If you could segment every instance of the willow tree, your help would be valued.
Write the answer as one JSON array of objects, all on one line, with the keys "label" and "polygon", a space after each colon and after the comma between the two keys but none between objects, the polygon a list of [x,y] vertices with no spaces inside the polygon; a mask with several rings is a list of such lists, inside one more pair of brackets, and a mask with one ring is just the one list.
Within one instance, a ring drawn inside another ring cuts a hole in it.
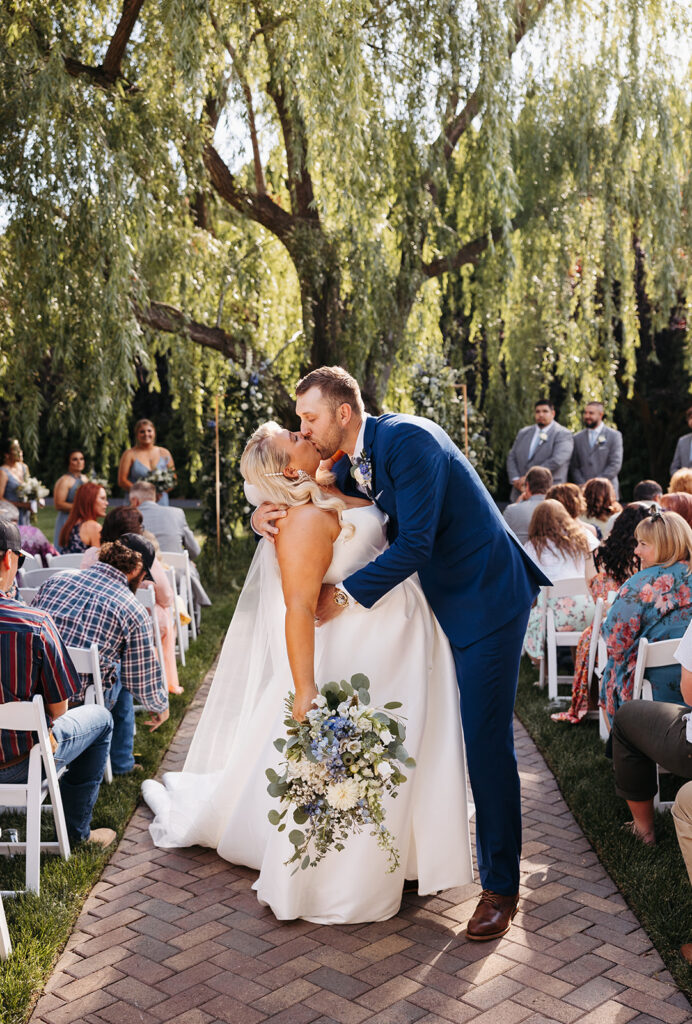
[{"label": "willow tree", "polygon": [[471,323],[470,344],[482,335],[491,344],[491,404],[509,418],[507,394],[521,406],[523,380],[557,374],[570,392],[577,382],[612,405],[614,363],[632,368],[638,328],[632,298],[633,240],[646,250],[649,301],[663,323],[689,289],[690,98],[688,77],[676,74],[675,38],[689,38],[689,7],[652,0],[613,0],[595,6],[582,0],[134,0],[111,2],[10,0],[1,10],[0,165],[5,229],[0,250],[5,332],[0,387],[27,432],[38,422],[44,377],[50,375],[56,415],[117,437],[136,360],[150,366],[153,352],[166,349],[179,398],[199,413],[199,380],[224,371],[222,359],[273,366],[277,376],[323,362],[345,362],[361,377],[370,406],[381,405],[393,373],[410,352],[410,311],[435,281],[462,278]]}]

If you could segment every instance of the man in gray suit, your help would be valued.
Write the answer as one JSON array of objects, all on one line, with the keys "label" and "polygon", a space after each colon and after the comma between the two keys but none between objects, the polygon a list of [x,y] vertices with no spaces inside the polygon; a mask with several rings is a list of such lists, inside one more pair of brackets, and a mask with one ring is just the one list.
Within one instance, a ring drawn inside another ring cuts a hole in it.
[{"label": "man in gray suit", "polygon": [[618,474],[622,466],[623,450],[622,434],[617,430],[603,424],[604,406],[599,402],[595,401],[587,403],[583,413],[584,429],[574,436],[574,448],[570,465],[570,473],[572,481],[581,486],[589,480],[598,477],[609,479],[619,499],[619,487]]},{"label": "man in gray suit", "polygon": [[508,505],[503,512],[503,517],[523,545],[528,541],[529,527],[536,506],[543,501],[553,482],[551,471],[543,466],[533,466],[526,474],[522,496],[516,503]]},{"label": "man in gray suit", "polygon": [[507,458],[507,471],[512,487],[510,502],[516,502],[523,488],[525,475],[532,466],[541,466],[551,470],[554,485],[566,482],[568,470],[573,448],[573,434],[555,421],[555,408],[549,400],[541,399],[535,403],[535,425],[522,428],[518,433]]},{"label": "man in gray suit", "polygon": [[[143,527],[156,537],[162,552],[182,552],[187,550],[192,560],[198,557],[201,549],[192,531],[187,523],[183,509],[173,506],[162,506],[156,502],[156,491],[154,485],[142,480],[133,484],[129,492],[129,502],[132,507],[139,508],[143,519]],[[191,583],[196,607],[210,605],[211,601],[202,586],[196,566],[191,561]]]},{"label": "man in gray suit", "polygon": [[[681,436],[678,440],[672,462],[670,466],[670,471],[671,477],[678,469],[692,467],[692,433],[688,433]],[[686,409],[685,415],[688,425],[692,430],[692,405]]]}]

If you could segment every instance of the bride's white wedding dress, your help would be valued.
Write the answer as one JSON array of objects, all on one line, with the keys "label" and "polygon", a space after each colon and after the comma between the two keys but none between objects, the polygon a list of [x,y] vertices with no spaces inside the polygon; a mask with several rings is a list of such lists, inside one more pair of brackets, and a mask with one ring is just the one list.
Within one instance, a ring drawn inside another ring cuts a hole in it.
[{"label": "bride's white wedding dress", "polygon": [[[369,610],[355,605],[316,631],[315,676],[318,686],[362,672],[370,678],[372,706],[399,699],[407,728],[406,747],[417,763],[395,799],[386,798],[387,826],[397,838],[401,867],[389,874],[386,856],[367,832],[349,837],[344,852],[331,851],[318,866],[294,872],[295,865],[283,865],[293,851],[286,834],[279,833],[268,821],[267,812],[280,804],[268,795],[265,771],[282,760],[272,742],[284,733],[284,700],[291,686],[284,631],[285,610],[274,546],[260,541],[220,656],[211,690],[182,772],[164,774],[162,784],[145,781],[142,794],[156,815],[149,829],[157,847],[183,847],[198,844],[215,848],[225,860],[260,870],[254,887],[261,903],[269,905],[277,919],[302,918],[319,923],[354,923],[387,919],[399,910],[404,878],[418,878],[421,895],[468,883],[472,878],[465,768],[457,683],[449,644],[426,601],[415,576],[393,590]],[[352,537],[339,536],[325,582],[337,583],[381,553],[386,546],[384,516],[374,505],[346,510],[342,516],[356,528]]]}]

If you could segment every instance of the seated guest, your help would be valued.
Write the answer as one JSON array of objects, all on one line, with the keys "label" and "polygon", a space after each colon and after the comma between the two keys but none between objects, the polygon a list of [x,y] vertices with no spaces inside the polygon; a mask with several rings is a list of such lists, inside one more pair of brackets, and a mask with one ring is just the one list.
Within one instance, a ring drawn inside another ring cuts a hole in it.
[{"label": "seated guest", "polygon": [[[689,880],[692,885],[692,782],[687,782],[678,792],[672,810],[672,816],[674,820],[679,846],[685,863]],[[687,963],[692,965],[692,942],[684,944],[680,949],[680,954]],[[688,762],[692,755],[692,734],[688,740]]]},{"label": "seated guest", "polygon": [[[192,561],[200,555],[200,547],[192,531],[187,523],[183,509],[171,506],[164,506],[156,502],[156,491],[153,485],[145,481],[139,481],[131,485],[129,496],[130,504],[134,507],[139,508],[142,514],[144,528],[156,536],[162,552],[182,553],[186,549]],[[212,603],[203,588],[196,567],[191,565],[193,595],[196,606],[207,606]]]},{"label": "seated guest", "polygon": [[658,502],[663,493],[663,490],[660,484],[653,480],[643,480],[636,484],[633,491],[633,502],[642,502],[649,505],[653,502]]},{"label": "seated guest", "polygon": [[77,490],[69,515],[59,535],[60,546],[63,553],[81,553],[91,546],[99,547],[100,542],[101,526],[96,519],[105,515],[108,505],[108,501],[105,489],[99,484],[88,482]]},{"label": "seated guest", "polygon": [[[639,503],[633,503],[625,508],[616,518],[611,533],[592,554],[594,572],[591,576],[587,561],[587,576],[594,603],[599,597],[606,601],[610,592],[618,590],[622,584],[640,568],[639,559],[634,553],[637,542],[634,528],[649,514]],[[571,706],[568,711],[554,713],[550,717],[555,721],[579,724],[591,707],[591,695],[589,691],[588,660],[592,634],[592,624],[583,631],[576,650]]]},{"label": "seated guest", "polygon": [[662,508],[675,512],[682,516],[692,528],[692,495],[685,492],[675,492],[677,493],[665,494],[660,499],[660,504]]},{"label": "seated guest", "polygon": [[617,516],[623,509],[617,500],[614,488],[610,480],[604,477],[598,477],[588,480],[583,487],[583,494],[586,505],[586,511],[581,516],[582,521],[595,527],[598,535],[602,539],[606,538],[610,532]]},{"label": "seated guest", "polygon": [[[67,828],[71,843],[85,840],[107,848],[115,839],[116,831],[106,828],[91,830],[91,819],[109,752],[113,727],[111,715],[106,709],[94,705],[68,709],[68,701],[81,691],[81,682],[54,622],[46,611],[30,608],[7,596],[24,558],[17,526],[0,519],[0,664],[3,668],[0,683],[0,703],[32,700],[36,694],[42,695],[48,716],[51,742],[57,769],[69,764],[69,768],[59,781]],[[29,753],[34,741],[30,733],[0,731],[0,783],[25,782],[28,776]]]},{"label": "seated guest", "polygon": [[552,486],[545,497],[558,501],[563,505],[570,516],[585,531],[598,540],[598,535],[595,527],[583,521],[583,517],[586,512],[586,503],[580,488],[574,483],[564,483]]},{"label": "seated guest", "polygon": [[669,493],[685,493],[692,494],[692,468],[685,467],[678,470],[672,475],[669,486]]},{"label": "seated guest", "polygon": [[[150,578],[149,568],[155,555],[150,545],[145,556],[130,547],[124,537],[101,547],[98,563],[83,571],[58,573],[41,584],[33,604],[49,611],[67,645],[85,647],[97,642],[106,705],[112,712],[114,725],[111,749],[111,763],[114,774],[126,774],[135,768],[133,752],[134,722],[133,696],[152,714],[145,723],[153,731],[169,718],[168,701],[155,651],[150,616],[133,594],[145,577]],[[136,538],[143,545],[147,544],[142,538]]]},{"label": "seated guest", "polygon": [[[182,693],[184,687],[180,687],[175,652],[175,596],[164,567],[159,558],[155,557],[150,569],[153,580],[153,584],[143,580],[143,586],[153,586],[156,600],[155,611],[160,631],[167,684],[169,693]],[[109,543],[119,539],[126,535],[143,535],[142,515],[139,509],[127,506],[119,506],[108,512],[104,520],[101,535],[101,544]],[[87,568],[98,561],[99,548],[90,546],[84,554],[80,564],[80,568]]]},{"label": "seated guest", "polygon": [[536,505],[545,499],[546,494],[552,485],[552,474],[550,470],[541,466],[534,466],[525,474],[522,494],[516,503],[508,505],[503,512],[503,517],[523,545],[527,542],[529,526]]},{"label": "seated guest", "polygon": [[54,501],[54,506],[58,511],[55,526],[53,544],[59,549],[59,539],[62,528],[66,522],[70,513],[76,492],[88,479],[84,473],[85,459],[81,450],[74,450],[69,452],[67,470],[56,482],[53,493]]},{"label": "seated guest", "polygon": [[[554,499],[546,498],[534,511],[529,529],[529,540],[523,547],[553,583],[563,580],[579,578],[586,580],[586,564],[591,550],[598,546],[598,542],[594,536],[585,532],[582,528],[568,513],[562,504]],[[554,612],[557,631],[583,630],[593,617],[594,606],[590,596],[583,595],[548,599]],[[524,651],[536,662],[541,659],[545,640],[543,607],[544,595],[542,590],[530,614],[524,644]]]},{"label": "seated guest", "polygon": [[46,554],[54,555],[58,553],[54,546],[40,529],[32,524],[18,526],[22,542],[22,548],[26,553],[39,557],[42,561],[44,566],[47,566]]},{"label": "seated guest", "polygon": [[[636,526],[635,533],[638,542],[634,552],[640,559],[640,570],[622,585],[602,627],[602,635],[606,643],[608,657],[601,680],[600,701],[609,727],[619,706],[631,699],[639,640],[644,637],[652,641],[682,637],[692,617],[691,575],[689,562],[692,555],[692,530],[685,520],[675,512],[659,510],[655,505],[653,511]],[[649,669],[647,676],[652,685],[654,700],[680,702],[680,671],[674,668],[662,667]]]}]

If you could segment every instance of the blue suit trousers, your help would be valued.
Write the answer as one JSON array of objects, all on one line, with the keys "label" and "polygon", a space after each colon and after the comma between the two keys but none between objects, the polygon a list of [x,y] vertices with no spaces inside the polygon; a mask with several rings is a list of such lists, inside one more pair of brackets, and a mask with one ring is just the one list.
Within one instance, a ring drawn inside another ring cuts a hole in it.
[{"label": "blue suit trousers", "polygon": [[460,694],[461,712],[469,775],[476,811],[476,838],[478,867],[482,888],[505,895],[515,895],[519,889],[519,864],[521,849],[521,808],[520,785],[513,738],[513,715],[522,645],[528,621],[529,607],[499,629],[464,647],[452,646]]}]

